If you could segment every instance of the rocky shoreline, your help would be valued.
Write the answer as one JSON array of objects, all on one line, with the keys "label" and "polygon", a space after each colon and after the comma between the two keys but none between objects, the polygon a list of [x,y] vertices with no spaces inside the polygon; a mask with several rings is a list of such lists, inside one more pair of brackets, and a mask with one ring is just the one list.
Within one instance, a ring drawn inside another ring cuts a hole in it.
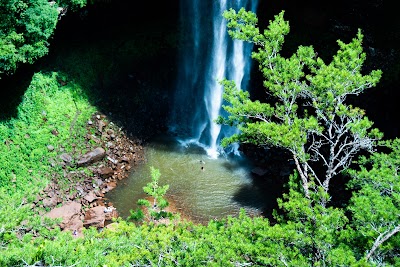
[{"label": "rocky shoreline", "polygon": [[[57,157],[51,160],[52,168],[62,168],[61,176],[57,170],[52,175],[52,180],[43,191],[39,193],[34,203],[35,207],[40,215],[53,219],[62,219],[58,225],[62,230],[71,232],[76,236],[82,236],[82,230],[91,226],[99,229],[103,228],[111,222],[113,218],[118,218],[119,214],[111,202],[106,199],[105,194],[116,187],[119,181],[126,179],[137,166],[145,161],[143,142],[137,138],[131,137],[121,128],[115,124],[104,114],[96,111],[86,123],[86,135],[81,137],[86,147],[83,154],[82,147],[78,150],[77,145],[72,144],[73,149],[70,153],[65,152],[63,147],[59,148],[48,146],[48,150],[57,150]],[[281,177],[286,176],[291,172],[286,168],[290,167],[286,160],[285,168],[271,168],[271,161],[275,161],[272,166],[282,166],[282,153],[272,152],[268,150],[261,150],[251,146],[244,146],[242,152],[254,161],[256,166],[252,171],[257,180],[268,177]],[[176,214],[179,213],[181,220],[192,220],[183,214],[181,210],[177,210],[174,200],[169,198],[170,205],[166,210]],[[81,143],[82,140],[75,140]],[[52,134],[57,135],[57,131]],[[275,156],[279,155],[279,160]],[[275,178],[274,184],[277,182]]]},{"label": "rocky shoreline", "polygon": [[[83,227],[92,227],[103,228],[106,222],[118,217],[118,213],[111,203],[105,198],[105,194],[116,187],[118,182],[128,177],[133,168],[144,161],[144,151],[141,140],[129,138],[124,130],[108,120],[107,116],[99,112],[95,112],[87,123],[86,127],[87,133],[84,137],[87,152],[84,154],[72,144],[73,152],[65,153],[63,148],[58,148],[58,156],[50,162],[53,168],[62,168],[62,176],[56,173],[52,174],[52,180],[43,191],[39,193],[34,203],[40,215],[53,219],[61,218],[59,225],[62,230],[71,232],[76,236],[81,236]],[[48,146],[48,150],[55,150],[53,146]],[[52,134],[57,135],[56,131]]]}]

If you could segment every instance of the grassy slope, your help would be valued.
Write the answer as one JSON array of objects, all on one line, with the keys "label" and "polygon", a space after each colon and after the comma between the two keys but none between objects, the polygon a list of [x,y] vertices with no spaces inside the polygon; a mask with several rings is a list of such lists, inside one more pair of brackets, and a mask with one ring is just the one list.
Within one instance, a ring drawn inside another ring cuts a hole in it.
[{"label": "grassy slope", "polygon": [[[38,73],[33,76],[32,81],[23,98],[22,102],[18,108],[18,116],[8,121],[0,122],[0,160],[1,164],[0,175],[0,243],[4,248],[18,236],[24,233],[26,229],[31,229],[39,235],[50,222],[44,222],[37,212],[32,209],[32,204],[40,190],[44,188],[52,177],[52,172],[62,172],[61,168],[51,165],[58,161],[56,157],[61,151],[70,152],[74,143],[83,151],[85,147],[79,147],[84,142],[79,142],[85,133],[85,124],[95,110],[81,93],[78,85],[72,83],[61,88],[57,79],[58,75],[54,73],[44,74]],[[59,134],[54,134],[56,130]]]}]

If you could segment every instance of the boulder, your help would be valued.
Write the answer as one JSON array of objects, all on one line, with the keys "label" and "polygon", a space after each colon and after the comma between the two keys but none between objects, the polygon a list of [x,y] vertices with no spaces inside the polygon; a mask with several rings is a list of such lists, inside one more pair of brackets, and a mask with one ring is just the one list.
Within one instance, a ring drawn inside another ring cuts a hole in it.
[{"label": "boulder", "polygon": [[103,148],[99,147],[98,147],[93,150],[87,153],[80,158],[77,163],[78,167],[88,165],[98,161],[104,158],[106,154],[105,150]]},{"label": "boulder", "polygon": [[68,229],[80,231],[79,227],[82,228],[83,224],[81,225],[79,222],[80,212],[82,207],[80,203],[75,202],[71,202],[69,203],[64,205],[60,207],[52,209],[51,211],[44,215],[47,217],[52,219],[61,218],[62,222],[60,223],[60,227],[63,229]]},{"label": "boulder", "polygon": [[113,189],[117,186],[116,182],[112,181],[107,183],[105,188],[104,188],[106,191],[107,192]]},{"label": "boulder", "polygon": [[99,178],[94,178],[93,181],[94,184],[99,187],[103,185],[104,184],[103,180],[102,180]]},{"label": "boulder", "polygon": [[52,207],[56,206],[58,202],[58,197],[56,196],[54,196],[50,198],[43,199],[43,206],[46,207]]},{"label": "boulder", "polygon": [[129,163],[130,161],[130,160],[127,156],[123,156],[120,160],[123,162]]},{"label": "boulder", "polygon": [[89,227],[91,226],[99,228],[103,228],[104,227],[105,217],[105,206],[99,206],[91,208],[85,213],[85,215],[83,224],[85,227]]},{"label": "boulder", "polygon": [[70,220],[68,224],[65,225],[64,231],[68,231],[68,230],[72,232],[75,237],[83,237],[82,230],[83,226],[83,222],[82,221],[79,217],[80,216],[75,216]]},{"label": "boulder", "polygon": [[86,200],[90,203],[97,199],[98,199],[98,198],[94,192],[92,191],[91,191],[83,198]]},{"label": "boulder", "polygon": [[109,129],[107,131],[108,136],[109,135],[114,135],[115,134],[114,131],[115,130]]},{"label": "boulder", "polygon": [[108,167],[103,167],[98,170],[98,174],[103,178],[107,178],[112,176],[114,174],[114,170],[112,168]]},{"label": "boulder", "polygon": [[111,211],[113,212],[107,213],[105,215],[105,219],[108,221],[110,221],[114,218],[118,218],[119,215],[117,211],[115,210]]},{"label": "boulder", "polygon": [[98,123],[98,128],[99,132],[102,132],[103,128],[104,126],[105,128],[106,124],[105,122],[100,120]]},{"label": "boulder", "polygon": [[111,157],[107,157],[108,160],[114,164],[117,164],[118,162],[118,160]]},{"label": "boulder", "polygon": [[65,163],[69,164],[71,163],[73,159],[72,158],[69,154],[65,153],[64,153],[60,155],[60,157]]}]

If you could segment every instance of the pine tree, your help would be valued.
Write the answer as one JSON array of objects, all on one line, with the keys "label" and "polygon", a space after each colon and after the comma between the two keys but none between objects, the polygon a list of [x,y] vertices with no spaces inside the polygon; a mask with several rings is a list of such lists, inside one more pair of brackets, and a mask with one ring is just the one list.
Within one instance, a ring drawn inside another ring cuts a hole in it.
[{"label": "pine tree", "polygon": [[159,220],[163,218],[172,218],[173,214],[165,210],[169,205],[168,201],[164,197],[164,196],[169,188],[169,185],[159,186],[159,179],[161,175],[160,171],[152,166],[150,167],[151,177],[152,181],[143,187],[144,192],[150,197],[150,200],[146,199],[139,199],[137,203],[140,207],[145,207],[147,210],[146,215],[141,208],[135,211],[131,210],[131,214],[127,219],[139,220],[143,219],[147,215],[149,221],[155,221]]},{"label": "pine tree", "polygon": [[[331,179],[349,166],[353,158],[361,151],[373,152],[376,143],[383,135],[376,129],[372,128],[373,123],[365,115],[364,110],[346,103],[347,96],[360,94],[377,83],[381,76],[381,70],[375,70],[366,76],[361,73],[366,54],[362,51],[362,34],[360,29],[355,38],[348,44],[338,40],[339,50],[328,65],[318,57],[312,46],[299,46],[297,50],[289,59],[280,55],[283,45],[285,35],[289,33],[289,23],[283,19],[284,11],[277,15],[264,32],[260,33],[257,16],[243,9],[237,12],[232,9],[223,14],[228,21],[229,35],[233,38],[253,43],[258,49],[251,55],[258,63],[264,78],[263,84],[269,94],[275,99],[275,103],[270,103],[250,100],[250,93],[238,89],[233,81],[225,80],[221,82],[224,86],[224,98],[228,104],[223,106],[229,115],[218,119],[218,123],[237,127],[240,132],[224,139],[221,145],[226,146],[234,142],[249,143],[262,146],[273,146],[285,149],[291,153],[302,185],[304,195],[310,199],[310,189],[316,193],[321,189],[328,193]],[[322,194],[319,203],[325,206],[329,200],[329,194]]]}]

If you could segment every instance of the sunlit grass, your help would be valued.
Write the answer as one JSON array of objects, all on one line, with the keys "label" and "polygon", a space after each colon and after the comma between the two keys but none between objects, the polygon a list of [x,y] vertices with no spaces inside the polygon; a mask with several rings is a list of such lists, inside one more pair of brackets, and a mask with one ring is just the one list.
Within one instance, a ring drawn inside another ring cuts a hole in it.
[{"label": "sunlit grass", "polygon": [[76,144],[74,149],[80,150],[84,149],[82,141],[85,133],[85,124],[95,109],[79,91],[79,85],[71,84],[61,87],[57,79],[57,73],[46,74],[38,73],[33,76],[32,81],[23,98],[22,102],[18,108],[18,116],[10,120],[0,122],[0,160],[1,164],[0,175],[0,228],[3,232],[14,231],[18,228],[20,223],[25,220],[30,220],[35,216],[32,207],[32,203],[36,198],[38,192],[44,188],[51,179],[53,174],[61,173],[62,169],[57,164],[59,154],[63,151],[69,153],[73,149],[72,144]]}]

